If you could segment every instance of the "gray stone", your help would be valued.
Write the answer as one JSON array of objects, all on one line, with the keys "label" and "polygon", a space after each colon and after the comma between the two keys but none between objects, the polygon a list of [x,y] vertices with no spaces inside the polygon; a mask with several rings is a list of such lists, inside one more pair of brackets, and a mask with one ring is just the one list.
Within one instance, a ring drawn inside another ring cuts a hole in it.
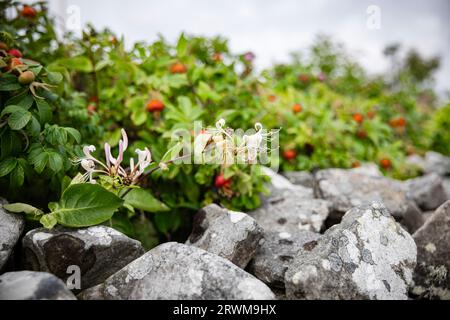
[{"label": "gray stone", "polygon": [[221,299],[237,299],[241,300],[266,299],[275,299],[274,295],[265,284],[226,259],[204,250],[196,247],[173,242],[169,242],[157,246],[110,277],[102,284],[81,292],[78,297],[82,299],[134,299],[138,300],[155,299],[194,300]]},{"label": "gray stone", "polygon": [[407,211],[409,199],[408,198],[402,182],[381,176],[370,175],[363,173],[357,168],[355,169],[331,169],[321,170],[315,173],[316,183],[316,188],[315,192],[318,197],[329,201],[331,205],[332,216],[341,216],[347,211],[354,207],[368,202],[375,201],[383,202],[395,218],[402,219]]},{"label": "gray stone", "polygon": [[310,190],[301,186],[296,186],[292,189],[274,190],[270,196],[263,198],[261,207],[249,213],[265,231],[282,232],[294,233],[299,230],[308,230],[318,232],[320,231],[329,213],[328,208],[329,204],[326,200],[312,198],[312,193],[305,192],[305,189]]},{"label": "gray stone", "polygon": [[450,157],[447,157],[439,153],[432,151],[428,151],[425,155],[425,172],[429,173],[433,172],[441,176],[443,176],[450,175]]},{"label": "gray stone", "polygon": [[0,271],[8,260],[24,228],[24,220],[21,215],[7,212],[2,206],[3,204],[7,204],[8,202],[0,197]]},{"label": "gray stone", "polygon": [[313,174],[307,171],[292,171],[290,172],[286,172],[282,174],[289,180],[289,181],[295,185],[300,185],[309,188],[313,188],[314,186],[314,179]]},{"label": "gray stone", "polygon": [[18,271],[16,272],[9,272],[5,273],[0,276],[0,300],[76,300],[76,298],[70,290],[65,285],[62,281],[52,274],[45,272],[23,271]]},{"label": "gray stone", "polygon": [[253,218],[242,212],[236,212],[224,209],[215,204],[211,204],[203,208],[195,215],[193,225],[193,230],[186,243],[198,247],[225,258],[229,260],[241,268],[245,268],[248,263],[255,253],[263,236],[263,231]]},{"label": "gray stone", "polygon": [[443,181],[443,186],[446,193],[447,199],[448,200],[450,200],[450,177],[448,178],[444,178]]},{"label": "gray stone", "polygon": [[437,209],[433,215],[429,218],[421,228],[414,233],[413,237],[417,245],[418,256],[417,257],[417,266],[414,275],[414,284],[413,293],[430,298],[450,299],[450,201],[447,201]]},{"label": "gray stone", "polygon": [[425,170],[426,164],[425,159],[421,156],[417,154],[413,154],[406,157],[405,162],[409,165],[414,166],[423,172]]},{"label": "gray stone", "polygon": [[365,163],[358,167],[351,169],[352,172],[357,173],[364,174],[369,176],[378,177],[383,177],[383,175],[378,166],[374,163]]},{"label": "gray stone", "polygon": [[23,240],[24,259],[26,268],[30,270],[51,272],[65,281],[72,273],[66,271],[70,265],[77,265],[81,271],[81,288],[87,288],[100,283],[130,262],[142,255],[145,251],[139,241],[131,239],[114,229],[104,226],[94,226],[89,228],[75,229],[56,228],[51,230],[41,228],[32,230],[26,234]]},{"label": "gray stone", "polygon": [[299,298],[310,299],[407,299],[408,287],[412,280],[412,273],[416,264],[417,249],[413,239],[392,217],[384,205],[379,202],[373,202],[349,210],[344,216],[341,223],[328,229],[322,237],[317,240],[317,245],[310,251],[301,251],[290,265],[285,275],[286,291],[287,297],[291,299]]},{"label": "gray stone", "polygon": [[407,209],[402,218],[396,220],[411,234],[413,233],[422,226],[426,219],[422,212],[417,206],[414,201],[410,201],[409,200]]},{"label": "gray stone", "polygon": [[405,187],[408,193],[408,196],[414,200],[419,207],[423,210],[434,210],[447,200],[447,195],[443,185],[441,177],[435,173],[431,173],[426,175],[405,181]]},{"label": "gray stone", "polygon": [[250,263],[248,268],[249,272],[270,286],[285,289],[284,276],[287,268],[299,251],[304,250],[311,250],[316,244],[320,234],[309,231],[298,231],[294,233],[280,232],[282,233],[273,232],[269,232],[264,235],[265,240]]}]

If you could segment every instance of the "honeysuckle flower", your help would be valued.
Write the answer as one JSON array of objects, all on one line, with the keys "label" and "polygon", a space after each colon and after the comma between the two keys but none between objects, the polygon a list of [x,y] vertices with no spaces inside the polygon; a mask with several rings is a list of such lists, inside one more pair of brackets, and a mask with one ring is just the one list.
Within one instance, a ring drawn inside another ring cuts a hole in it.
[{"label": "honeysuckle flower", "polygon": [[[128,138],[124,129],[121,130],[122,137],[119,142],[119,152],[117,158],[114,157],[111,152],[111,146],[107,143],[104,144],[105,158],[105,163],[94,157],[91,153],[97,149],[92,145],[83,147],[83,151],[84,157],[78,159],[74,162],[81,164],[82,168],[86,171],[82,176],[83,180],[92,183],[97,182],[93,178],[93,174],[96,173],[107,175],[113,178],[118,178],[123,185],[130,185],[136,182],[138,178],[142,175],[147,167],[152,163],[151,151],[146,146],[144,150],[136,149],[135,151],[138,156],[138,160],[136,164],[133,158],[130,159],[130,167],[127,169],[123,168],[121,164],[122,164],[125,152],[128,147]],[[100,165],[103,169],[96,169],[96,164]]]}]

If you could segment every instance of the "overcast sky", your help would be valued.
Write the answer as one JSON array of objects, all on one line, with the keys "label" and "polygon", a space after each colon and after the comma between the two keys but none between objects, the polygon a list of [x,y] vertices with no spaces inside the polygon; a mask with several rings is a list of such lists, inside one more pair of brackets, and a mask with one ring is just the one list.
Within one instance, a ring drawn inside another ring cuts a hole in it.
[{"label": "overcast sky", "polygon": [[[387,69],[387,61],[383,58],[382,51],[386,44],[400,42],[406,48],[415,47],[426,56],[440,55],[442,59],[442,67],[437,77],[439,91],[450,90],[450,0],[313,0],[309,1],[295,0],[130,0],[49,0],[50,11],[63,19],[67,19],[67,8],[75,4],[80,10],[81,23],[91,22],[98,27],[108,27],[119,34],[125,35],[128,43],[139,40],[152,41],[160,33],[170,40],[175,40],[182,30],[189,34],[208,35],[222,35],[228,38],[232,50],[238,52],[252,50],[257,56],[256,64],[261,68],[266,67],[275,62],[288,62],[290,52],[308,47],[318,33],[325,33],[344,43],[353,55],[371,72],[381,72]],[[366,11],[371,4],[380,7],[380,29],[369,29],[366,24],[369,16]]]}]

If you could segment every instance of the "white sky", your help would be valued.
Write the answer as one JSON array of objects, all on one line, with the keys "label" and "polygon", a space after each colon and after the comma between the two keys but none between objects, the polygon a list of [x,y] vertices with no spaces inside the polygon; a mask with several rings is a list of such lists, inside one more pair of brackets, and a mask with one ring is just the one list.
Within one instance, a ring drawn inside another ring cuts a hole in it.
[{"label": "white sky", "polygon": [[[153,41],[159,33],[174,42],[182,30],[189,34],[210,35],[222,35],[228,38],[232,50],[236,52],[252,51],[257,55],[256,64],[261,68],[269,66],[274,62],[288,62],[290,52],[308,47],[318,33],[330,34],[335,39],[344,43],[353,55],[371,72],[383,72],[388,66],[382,54],[382,50],[388,43],[401,42],[404,48],[416,47],[425,56],[440,55],[442,58],[442,67],[437,76],[437,87],[440,92],[450,89],[450,1],[444,0],[313,0],[309,1],[295,0],[125,0],[49,0],[50,11],[63,19],[67,19],[67,8],[75,4],[80,10],[82,23],[91,22],[98,27],[108,27],[119,34],[124,34],[128,44],[138,40]],[[366,27],[367,15],[366,11],[369,5],[377,5],[381,10],[381,30],[371,30]]]}]

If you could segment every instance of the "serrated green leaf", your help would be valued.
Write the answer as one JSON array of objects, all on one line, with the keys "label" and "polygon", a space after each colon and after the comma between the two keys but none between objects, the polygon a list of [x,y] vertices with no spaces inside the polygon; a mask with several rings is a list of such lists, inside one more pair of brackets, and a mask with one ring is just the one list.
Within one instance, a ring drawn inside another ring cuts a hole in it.
[{"label": "serrated green leaf", "polygon": [[51,212],[59,224],[70,227],[85,227],[99,224],[110,219],[116,210],[120,207],[123,202],[119,197],[100,186],[95,184],[84,183],[71,185],[65,190],[56,209]]},{"label": "serrated green leaf", "polygon": [[30,112],[22,109],[23,110],[17,110],[11,113],[11,114],[8,119],[8,124],[12,130],[19,130],[26,126],[29,121],[31,120],[31,116],[32,116]]},{"label": "serrated green leaf", "polygon": [[11,158],[4,159],[4,160],[0,162],[0,177],[2,177],[8,174],[12,171],[14,170],[18,163],[16,158],[15,158],[9,157]]},{"label": "serrated green leaf", "polygon": [[55,152],[49,152],[48,155],[48,164],[51,170],[55,172],[56,173],[62,170],[63,166],[63,159],[61,155]]},{"label": "serrated green leaf", "polygon": [[51,121],[52,117],[52,111],[48,103],[45,100],[39,99],[34,100],[36,101],[37,108],[38,110],[39,120],[42,125]]},{"label": "serrated green leaf", "polygon": [[150,212],[162,212],[170,210],[166,205],[157,199],[147,190],[139,188],[137,188],[130,191],[125,197],[125,203],[134,207],[135,208]]},{"label": "serrated green leaf", "polygon": [[60,83],[63,79],[63,77],[61,73],[57,72],[48,72],[47,75],[48,80],[50,84],[54,84],[55,85]]}]

